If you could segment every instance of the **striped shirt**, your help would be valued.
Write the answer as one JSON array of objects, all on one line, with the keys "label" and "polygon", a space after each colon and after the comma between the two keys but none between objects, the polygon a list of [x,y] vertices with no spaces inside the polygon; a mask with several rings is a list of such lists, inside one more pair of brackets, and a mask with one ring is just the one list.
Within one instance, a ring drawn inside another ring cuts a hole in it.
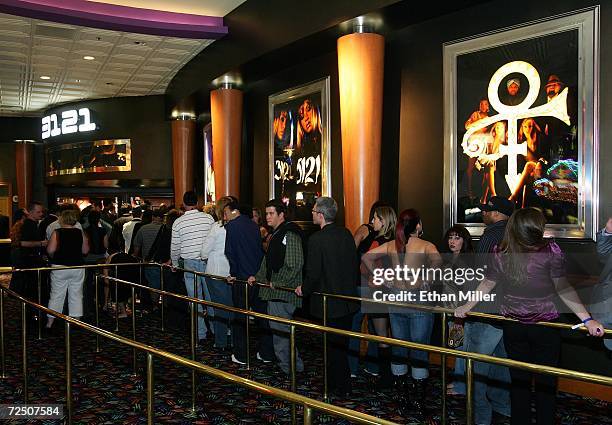
[{"label": "striped shirt", "polygon": [[162,225],[161,223],[152,223],[143,225],[137,233],[135,237],[132,246],[140,248],[140,257],[145,259],[149,256],[149,252],[152,246],[155,241]]},{"label": "striped shirt", "polygon": [[195,209],[188,211],[176,220],[172,226],[171,249],[170,253],[171,257],[171,261],[173,265],[178,265],[179,258],[188,259],[200,259],[200,253],[203,240],[209,233],[212,225],[214,221],[211,215],[199,211]]}]

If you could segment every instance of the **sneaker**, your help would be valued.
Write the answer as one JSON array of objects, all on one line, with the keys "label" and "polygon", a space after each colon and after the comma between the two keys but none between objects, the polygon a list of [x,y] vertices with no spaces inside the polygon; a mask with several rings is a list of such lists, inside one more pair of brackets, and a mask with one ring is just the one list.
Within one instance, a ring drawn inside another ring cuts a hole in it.
[{"label": "sneaker", "polygon": [[352,378],[357,378],[357,375],[353,373],[351,373],[350,376]]},{"label": "sneaker", "polygon": [[270,363],[273,361],[271,360],[265,359],[261,356],[259,352],[257,352],[256,358],[264,363]]},{"label": "sneaker", "polygon": [[369,375],[376,377],[379,375],[377,372],[372,372],[370,371],[366,368],[364,368],[363,371]]},{"label": "sneaker", "polygon": [[232,354],[231,357],[232,362],[233,362],[240,365],[246,365],[246,362],[241,361],[236,358],[234,354]]}]

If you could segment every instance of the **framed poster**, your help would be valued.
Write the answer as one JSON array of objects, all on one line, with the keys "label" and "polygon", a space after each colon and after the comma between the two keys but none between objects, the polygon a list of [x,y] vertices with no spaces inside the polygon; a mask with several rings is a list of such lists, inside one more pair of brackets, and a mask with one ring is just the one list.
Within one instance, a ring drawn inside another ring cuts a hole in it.
[{"label": "framed poster", "polygon": [[295,221],[312,221],[311,211],[317,197],[322,196],[331,196],[329,172],[330,168],[329,115],[329,77],[321,80],[269,96],[269,130],[270,198],[282,199],[292,210]]},{"label": "framed poster", "polygon": [[113,139],[111,140],[105,140],[91,141],[60,145],[54,145],[46,147],[46,176],[68,175],[88,173],[99,173],[131,171],[131,139]]},{"label": "framed poster", "polygon": [[484,228],[479,205],[487,202],[493,196],[502,196],[514,202],[515,208],[536,207],[543,211],[547,220],[547,236],[594,239],[597,222],[598,190],[598,120],[598,6],[588,10],[556,17],[450,43],[444,45],[445,137],[445,225],[464,224],[473,235],[480,235]]}]

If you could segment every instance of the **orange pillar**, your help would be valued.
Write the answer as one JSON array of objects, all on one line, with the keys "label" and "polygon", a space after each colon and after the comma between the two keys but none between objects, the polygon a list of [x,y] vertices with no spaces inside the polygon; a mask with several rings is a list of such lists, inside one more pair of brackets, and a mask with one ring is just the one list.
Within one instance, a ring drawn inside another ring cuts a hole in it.
[{"label": "orange pillar", "polygon": [[186,191],[193,190],[194,186],[195,139],[196,123],[194,119],[178,119],[172,121],[172,140],[174,191],[175,204],[178,209],[182,204],[183,196]]},{"label": "orange pillar", "polygon": [[32,195],[33,153],[33,148],[31,143],[23,142],[17,142],[15,148],[16,174],[17,184],[18,204],[20,208],[26,208],[32,199]]},{"label": "orange pillar", "polygon": [[384,61],[384,36],[372,33],[355,33],[339,38],[337,42],[339,78],[344,192],[345,226],[353,232],[362,224],[367,222],[371,204],[379,200],[382,116]]},{"label": "orange pillar", "polygon": [[240,165],[242,134],[242,117],[243,95],[242,91],[232,88],[219,88],[211,92],[211,112],[212,130],[213,162],[215,177],[215,190],[217,198],[228,195],[240,197]]}]

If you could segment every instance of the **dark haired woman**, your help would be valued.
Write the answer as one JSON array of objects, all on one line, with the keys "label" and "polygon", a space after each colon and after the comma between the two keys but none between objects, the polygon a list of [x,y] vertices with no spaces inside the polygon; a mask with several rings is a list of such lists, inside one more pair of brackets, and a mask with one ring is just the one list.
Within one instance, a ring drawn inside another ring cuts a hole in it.
[{"label": "dark haired woman", "polygon": [[[448,229],[444,236],[440,249],[446,267],[457,268],[473,267],[473,258],[474,250],[472,244],[471,236],[468,230],[462,224],[456,224]],[[447,393],[450,395],[461,395],[466,393],[464,380],[465,368],[465,360],[462,358],[456,358],[454,372],[455,380],[447,386]],[[449,341],[452,337],[456,342],[458,335],[463,335],[463,319],[456,318],[449,323]],[[457,294],[462,287],[466,287],[465,283],[459,285],[454,281],[443,282],[444,287],[441,289],[445,293],[452,293]],[[457,308],[456,303],[445,303],[442,307],[451,308]],[[462,343],[461,345],[453,345],[453,348],[460,349],[464,348]]]},{"label": "dark haired woman", "polygon": [[[542,213],[533,207],[516,211],[508,221],[504,239],[496,254],[489,274],[476,289],[488,294],[497,283],[503,285],[504,293],[501,308],[502,315],[518,320],[518,322],[504,322],[504,342],[509,358],[525,362],[553,366],[558,366],[560,351],[560,335],[558,329],[537,325],[541,321],[558,321],[559,315],[555,303],[556,294],[573,311],[592,336],[603,337],[603,326],[591,317],[565,276],[565,258],[560,248],[554,241],[544,239],[545,219]],[[531,393],[532,373],[511,367],[511,425],[531,424]],[[551,375],[535,374],[536,421],[538,425],[551,425],[555,423],[557,378]],[[472,301],[456,309],[456,317],[464,317],[478,302]]]},{"label": "dark haired woman", "polygon": [[[394,266],[399,265],[406,266],[415,270],[424,267],[436,267],[442,264],[442,259],[435,245],[419,238],[423,235],[421,219],[419,213],[413,209],[403,210],[398,218],[395,230],[395,239],[368,252],[375,254],[386,254],[389,258],[393,258]],[[434,314],[420,310],[390,306],[389,314],[392,336],[398,339],[425,344],[429,344],[434,322]],[[413,396],[411,407],[419,413],[423,412],[425,405],[425,384],[429,375],[428,366],[428,353],[424,351],[410,350],[411,373],[413,388],[409,389]],[[415,282],[396,281],[391,285],[395,291],[406,290],[413,293],[428,290],[428,283],[420,279]],[[400,385],[407,383],[408,366],[406,361],[401,363],[392,363],[391,368],[393,374]],[[392,347],[393,358],[403,358],[407,360],[408,349],[400,347]]]}]

